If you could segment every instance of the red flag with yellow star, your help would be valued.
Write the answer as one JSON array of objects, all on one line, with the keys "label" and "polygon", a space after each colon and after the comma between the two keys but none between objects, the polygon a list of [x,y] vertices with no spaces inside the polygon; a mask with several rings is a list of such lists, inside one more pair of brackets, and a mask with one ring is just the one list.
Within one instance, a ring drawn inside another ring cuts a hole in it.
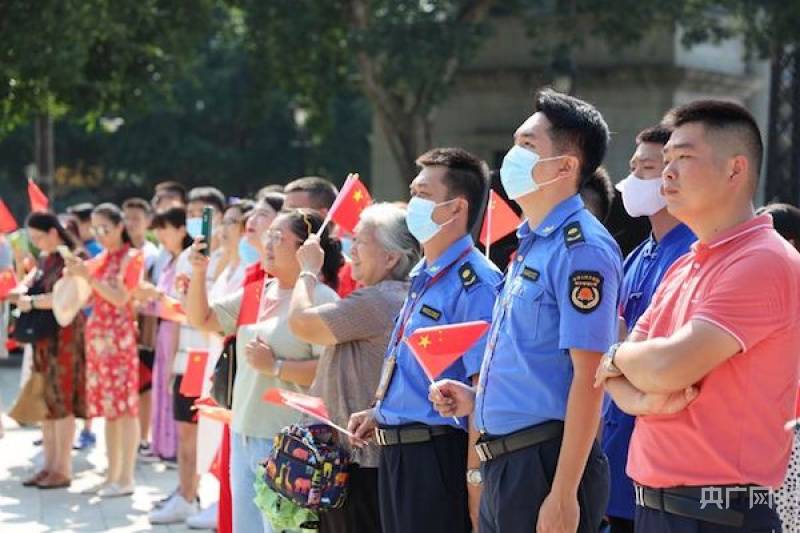
[{"label": "red flag with yellow star", "polygon": [[405,340],[420,364],[425,370],[431,380],[436,379],[445,370],[461,357],[462,357],[489,328],[489,323],[485,321],[474,321],[455,324],[422,328],[418,329]]},{"label": "red flag with yellow star", "polygon": [[49,199],[32,179],[28,179],[28,193],[32,212],[47,212],[49,207]]},{"label": "red flag with yellow star", "polygon": [[189,349],[188,354],[188,360],[186,370],[182,378],[179,391],[181,395],[188,397],[200,397],[202,393],[202,387],[205,374],[206,365],[209,354],[207,350]]},{"label": "red flag with yellow star", "polygon": [[264,394],[262,399],[266,402],[288,407],[313,417],[319,420],[330,424],[330,417],[326,406],[324,402],[321,398],[283,389],[275,388],[270,388]]},{"label": "red flag with yellow star", "polygon": [[10,291],[17,287],[17,280],[13,269],[9,267],[1,271],[0,272],[0,299],[6,298]]},{"label": "red flag with yellow star", "polygon": [[485,246],[493,244],[518,228],[521,222],[520,218],[495,190],[491,190],[480,236],[480,242]]},{"label": "red flag with yellow star", "polygon": [[359,220],[361,212],[373,202],[371,196],[365,185],[361,182],[359,174],[350,174],[331,208],[329,216],[340,228],[349,233],[353,233],[356,226]]}]

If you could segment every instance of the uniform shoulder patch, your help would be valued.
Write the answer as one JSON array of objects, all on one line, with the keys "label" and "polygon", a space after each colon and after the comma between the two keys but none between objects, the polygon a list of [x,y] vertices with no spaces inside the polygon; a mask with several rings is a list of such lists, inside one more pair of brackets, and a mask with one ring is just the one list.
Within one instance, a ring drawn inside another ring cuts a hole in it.
[{"label": "uniform shoulder patch", "polygon": [[566,246],[569,247],[573,246],[579,243],[585,242],[584,234],[583,234],[580,222],[576,221],[565,226],[563,231],[564,239]]},{"label": "uniform shoulder patch", "polygon": [[586,314],[590,313],[596,309],[602,301],[603,277],[598,271],[575,271],[570,276],[570,300],[573,307],[578,311]]},{"label": "uniform shoulder patch", "polygon": [[465,262],[459,269],[459,278],[464,288],[469,288],[476,284],[479,280],[478,276],[470,262]]}]

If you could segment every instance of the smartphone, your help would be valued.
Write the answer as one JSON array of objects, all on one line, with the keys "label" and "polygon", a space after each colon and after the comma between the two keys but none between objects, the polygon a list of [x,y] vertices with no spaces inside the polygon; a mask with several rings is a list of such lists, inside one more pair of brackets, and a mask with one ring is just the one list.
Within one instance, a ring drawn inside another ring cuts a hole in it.
[{"label": "smartphone", "polygon": [[58,253],[59,253],[64,260],[70,259],[74,257],[74,255],[70,249],[65,245],[58,245],[57,248]]},{"label": "smartphone", "polygon": [[202,227],[201,231],[203,236],[206,247],[203,251],[204,255],[208,256],[210,252],[212,229],[212,224],[213,208],[209,206],[203,207],[202,220]]}]

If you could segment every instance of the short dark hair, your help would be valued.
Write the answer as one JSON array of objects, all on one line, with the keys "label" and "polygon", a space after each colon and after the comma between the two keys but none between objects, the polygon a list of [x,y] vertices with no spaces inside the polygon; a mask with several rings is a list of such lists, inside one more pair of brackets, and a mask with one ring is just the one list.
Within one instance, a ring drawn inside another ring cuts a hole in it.
[{"label": "short dark hair", "polygon": [[580,99],[545,88],[536,94],[534,111],[543,113],[551,124],[549,134],[558,152],[565,152],[571,149],[577,151],[580,162],[579,175],[579,186],[589,179],[602,162],[605,156],[610,136],[608,125],[601,114],[594,106]]},{"label": "short dark hair", "polygon": [[182,202],[186,203],[187,194],[186,187],[182,184],[176,181],[164,181],[155,185],[154,191],[158,197],[158,193],[164,192],[169,194],[173,194],[180,197]]},{"label": "short dark hair", "polygon": [[268,192],[262,195],[261,195],[257,202],[260,204],[266,204],[270,206],[276,213],[281,211],[285,200],[285,196],[283,193],[273,192]]},{"label": "short dark hair", "polygon": [[663,124],[659,124],[657,125],[646,128],[637,134],[636,139],[636,144],[647,143],[652,143],[662,145],[666,145],[671,135],[672,131],[670,128]]},{"label": "short dark hair", "polygon": [[271,184],[265,186],[258,190],[255,198],[257,202],[261,201],[266,195],[273,193],[283,194],[285,187],[279,184]]},{"label": "short dark hair", "polygon": [[312,205],[310,207],[314,209],[329,209],[333,204],[338,194],[338,190],[334,184],[325,178],[314,176],[308,176],[299,178],[290,182],[284,188],[284,194],[295,192],[307,192]]},{"label": "short dark hair", "polygon": [[488,181],[489,172],[486,163],[471,153],[461,148],[451,147],[447,148],[435,148],[417,157],[416,163],[419,167],[442,166],[448,168],[443,178],[451,199],[457,196],[464,196],[468,203],[467,231],[470,232],[476,224],[487,195]]},{"label": "short dark hair", "polygon": [[145,214],[151,214],[152,208],[150,204],[145,200],[141,198],[136,197],[125,200],[122,205],[122,210],[129,209],[139,209],[145,212]]},{"label": "short dark hair", "polygon": [[95,208],[94,204],[87,202],[71,205],[67,209],[67,213],[75,216],[79,221],[83,223],[90,222],[92,213]]},{"label": "short dark hair", "polygon": [[[186,226],[186,211],[185,207],[179,206],[174,206],[156,214],[153,219],[152,226],[153,229],[162,229],[168,226],[178,229]],[[193,242],[192,237],[187,234],[183,241],[182,246],[184,249],[189,247]]]},{"label": "short dark hair", "polygon": [[763,155],[763,145],[759,128],[752,114],[741,105],[731,101],[712,99],[694,101],[688,104],[676,107],[669,111],[665,117],[664,122],[673,129],[689,123],[700,123],[708,130],[734,133],[741,143],[742,147],[752,164],[754,180],[754,188],[758,181]]},{"label": "short dark hair", "polygon": [[800,247],[800,209],[792,205],[784,203],[773,203],[760,208],[756,214],[770,214],[773,219],[773,226],[778,233],[787,240],[792,240],[796,246]]},{"label": "short dark hair", "polygon": [[241,224],[243,225],[246,219],[250,212],[252,212],[255,207],[255,203],[249,199],[239,199],[236,201],[232,202],[227,205],[225,212],[231,209],[237,209],[241,214]]},{"label": "short dark hair", "polygon": [[188,203],[195,202],[201,202],[205,204],[214,206],[222,214],[226,208],[226,200],[224,195],[218,188],[207,186],[202,187],[196,187],[190,190],[188,197]]},{"label": "short dark hair", "polygon": [[601,222],[605,222],[609,215],[615,194],[612,181],[608,173],[605,168],[601,166],[596,169],[588,179],[584,181],[579,191],[583,195],[588,192],[596,197],[599,203],[597,207],[599,211],[597,214],[598,218]]}]

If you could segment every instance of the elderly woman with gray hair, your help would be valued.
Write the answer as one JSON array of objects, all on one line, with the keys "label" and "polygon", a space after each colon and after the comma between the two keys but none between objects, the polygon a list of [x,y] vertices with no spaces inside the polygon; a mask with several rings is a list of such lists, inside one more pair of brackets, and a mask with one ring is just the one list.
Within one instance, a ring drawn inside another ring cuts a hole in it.
[{"label": "elderly woman with gray hair", "polygon": [[[316,238],[312,236],[297,252],[302,271],[294,288],[290,305],[289,326],[294,334],[307,342],[328,346],[319,362],[311,393],[323,398],[335,423],[346,426],[351,414],[371,406],[379,381],[383,358],[393,326],[409,287],[408,274],[420,258],[419,245],[406,228],[405,209],[394,204],[382,203],[370,206],[363,211],[356,229],[351,253],[353,278],[363,286],[342,300],[317,306],[312,305],[311,297],[324,256]],[[320,514],[320,529],[321,533],[355,531],[380,531],[377,476],[378,451],[371,445],[361,450],[353,450],[354,460],[358,465],[351,474],[348,500],[343,508]]]}]

